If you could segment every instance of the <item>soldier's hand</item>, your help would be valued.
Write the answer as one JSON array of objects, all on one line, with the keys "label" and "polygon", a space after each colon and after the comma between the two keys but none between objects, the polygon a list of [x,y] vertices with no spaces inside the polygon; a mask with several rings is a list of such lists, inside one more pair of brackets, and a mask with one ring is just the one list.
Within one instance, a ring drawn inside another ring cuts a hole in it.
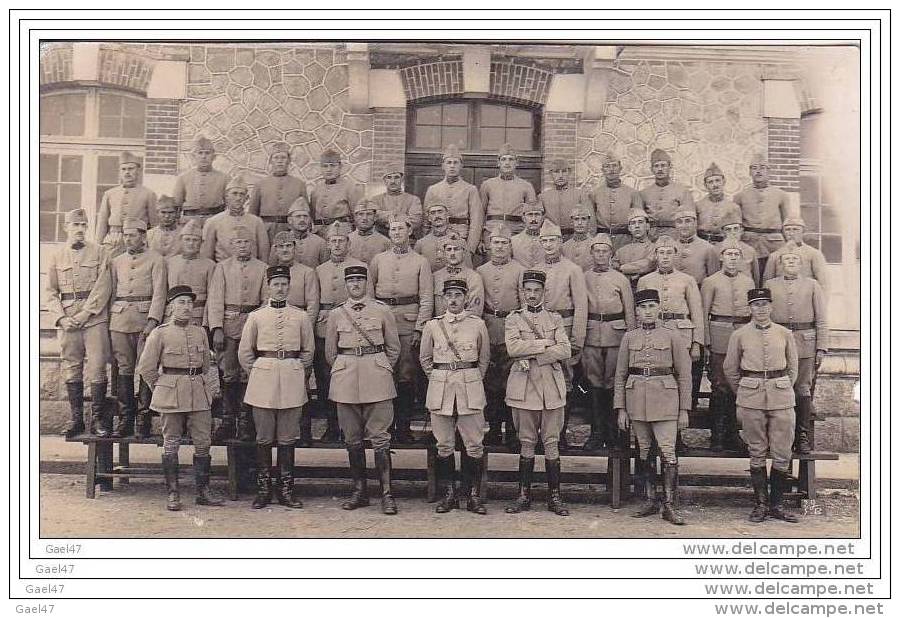
[{"label": "soldier's hand", "polygon": [[421,339],[421,332],[417,331],[414,331],[411,336],[410,341],[412,347],[418,347],[420,343]]},{"label": "soldier's hand", "polygon": [[70,331],[76,329],[77,326],[71,317],[62,317],[58,322],[59,327],[64,331]]},{"label": "soldier's hand", "polygon": [[223,330],[220,328],[216,328],[213,332],[213,350],[216,352],[220,352],[224,351],[225,345],[225,339]]},{"label": "soldier's hand", "polygon": [[689,416],[687,410],[680,410],[678,419],[677,424],[677,429],[682,430],[688,428],[689,424]]},{"label": "soldier's hand", "polygon": [[620,408],[618,411],[618,426],[621,431],[628,431],[630,420],[628,414],[624,408]]},{"label": "soldier's hand", "polygon": [[141,338],[146,339],[149,335],[154,330],[157,325],[155,321],[149,319],[147,324],[144,328],[141,334]]},{"label": "soldier's hand", "polygon": [[700,344],[695,341],[691,343],[690,350],[690,355],[692,362],[698,362],[701,358],[701,349]]},{"label": "soldier's hand", "polygon": [[91,315],[89,312],[83,310],[80,311],[72,318],[76,328],[82,328],[89,319],[90,319]]},{"label": "soldier's hand", "polygon": [[815,356],[815,367],[817,371],[823,362],[826,354],[824,350],[817,350]]}]

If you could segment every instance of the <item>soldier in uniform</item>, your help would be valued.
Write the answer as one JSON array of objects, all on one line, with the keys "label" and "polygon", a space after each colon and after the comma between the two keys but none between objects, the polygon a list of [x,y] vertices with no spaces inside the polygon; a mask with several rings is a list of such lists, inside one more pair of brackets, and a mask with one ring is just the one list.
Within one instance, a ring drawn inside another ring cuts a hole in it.
[{"label": "soldier in uniform", "polygon": [[605,153],[602,164],[602,172],[604,176],[604,182],[598,185],[587,195],[587,201],[593,208],[597,231],[609,234],[614,242],[614,252],[631,241],[629,229],[629,218],[633,210],[643,210],[643,203],[640,193],[634,189],[622,183],[621,174],[622,170],[621,159],[617,153]]},{"label": "soldier in uniform", "polygon": [[[540,242],[540,231],[545,219],[544,208],[541,203],[522,204],[522,215],[525,225],[524,229],[511,237],[511,248],[513,258],[525,268],[533,268],[544,261],[544,251]],[[501,221],[500,225],[505,225]]]},{"label": "soldier in uniform", "polygon": [[627,276],[634,288],[641,277],[653,271],[655,264],[654,244],[649,238],[649,220],[647,215],[643,210],[633,209],[628,217],[628,228],[632,241],[615,250],[612,266]]},{"label": "soldier in uniform", "polygon": [[600,233],[591,240],[590,248],[594,266],[585,273],[588,302],[587,326],[585,344],[582,354],[582,365],[587,381],[591,386],[592,402],[591,433],[584,445],[584,450],[595,450],[605,446],[611,447],[624,446],[618,431],[617,419],[613,407],[614,378],[620,343],[625,332],[635,328],[633,292],[629,280],[610,266],[614,243],[609,235]]},{"label": "soldier in uniform", "polygon": [[750,276],[740,270],[742,259],[742,247],[731,239],[722,243],[718,247],[721,254],[722,269],[705,279],[700,287],[706,321],[706,341],[709,354],[709,366],[708,375],[711,383],[710,410],[713,416],[712,421],[710,447],[716,449],[741,449],[742,445],[738,433],[735,399],[724,373],[723,366],[729,339],[733,332],[750,321],[750,311],[746,294],[756,286]]},{"label": "soldier in uniform", "polygon": [[439,317],[445,313],[447,309],[444,294],[437,294],[438,289],[443,290],[445,281],[452,279],[465,281],[467,285],[467,290],[465,306],[466,311],[480,318],[483,310],[485,293],[482,279],[478,272],[463,264],[463,256],[468,252],[465,242],[455,234],[449,234],[444,241],[444,253],[448,263],[446,267],[434,273],[433,287],[435,292],[434,297],[434,317]]},{"label": "soldier in uniform", "polygon": [[255,184],[247,205],[247,210],[250,214],[259,216],[265,224],[268,232],[268,238],[271,243],[278,232],[290,229],[287,218],[290,207],[297,199],[307,197],[307,188],[304,180],[288,174],[291,161],[290,146],[283,142],[276,142],[270,147],[269,164],[270,175],[263,177]]},{"label": "soldier in uniform", "polygon": [[704,184],[708,192],[707,196],[696,203],[698,236],[710,243],[718,243],[724,241],[724,233],[721,228],[723,218],[727,217],[732,218],[736,216],[740,220],[740,207],[725,196],[725,175],[714,161],[704,172]]},{"label": "soldier in uniform", "polygon": [[359,203],[363,197],[363,188],[342,174],[342,166],[340,154],[332,149],[327,149],[320,155],[320,165],[322,176],[322,180],[313,186],[310,192],[310,202],[311,214],[319,235],[325,237],[329,226],[335,221],[351,222],[352,218],[349,205]]},{"label": "soldier in uniform", "polygon": [[591,219],[587,209],[577,205],[571,212],[571,217],[574,227],[574,234],[562,244],[562,255],[576,264],[585,271],[590,270],[593,265],[591,250],[592,238],[589,233],[592,226]]},{"label": "soldier in uniform", "polygon": [[375,452],[375,462],[380,482],[382,513],[390,515],[397,514],[397,506],[392,495],[390,437],[388,431],[394,416],[392,400],[397,395],[392,374],[400,356],[401,347],[394,316],[388,307],[366,296],[367,267],[361,264],[345,267],[347,300],[328,315],[325,347],[326,358],[331,368],[331,398],[336,404],[347,450],[353,484],[352,494],[342,505],[343,510],[351,510],[369,505],[366,477],[365,439],[370,442]]},{"label": "soldier in uniform", "polygon": [[424,222],[422,204],[417,196],[403,191],[404,172],[402,164],[393,162],[386,167],[382,178],[387,192],[375,196],[371,201],[377,211],[375,227],[382,236],[386,236],[388,228],[389,219],[391,215],[404,215],[408,217],[413,228],[413,237],[420,239]]},{"label": "soldier in uniform", "polygon": [[455,434],[459,431],[465,450],[461,458],[460,493],[466,500],[466,510],[479,514],[487,514],[481,496],[484,470],[483,443],[484,410],[486,401],[483,381],[490,361],[490,342],[486,326],[482,320],[465,309],[470,291],[465,280],[449,278],[442,282],[443,295],[447,310],[443,315],[427,322],[423,333],[419,357],[423,370],[429,378],[426,405],[431,417],[432,429],[437,446],[437,460],[435,464],[440,492],[444,494],[435,510],[439,513],[445,513],[460,506],[455,486]]},{"label": "soldier in uniform", "polygon": [[[457,234],[451,230],[448,218],[448,211],[446,205],[435,203],[428,206],[428,219],[430,226],[430,232],[415,242],[414,250],[427,259],[431,267],[433,273],[447,266],[447,261],[443,249],[443,243],[449,233]],[[468,267],[472,267],[471,253],[467,244],[463,260],[463,264]]]},{"label": "soldier in uniform", "polygon": [[654,183],[647,186],[639,192],[643,203],[644,210],[648,213],[653,231],[653,238],[674,234],[674,213],[685,209],[696,211],[695,203],[689,188],[671,179],[672,165],[670,156],[664,151],[660,149],[656,149],[651,153],[650,168],[654,176]]},{"label": "soldier in uniform", "polygon": [[238,358],[239,340],[248,315],[262,304],[266,296],[266,263],[252,257],[253,234],[245,227],[235,227],[232,238],[232,256],[217,264],[208,294],[207,310],[209,327],[212,333],[213,346],[222,374],[224,397],[224,411],[221,438],[226,439],[235,437],[235,422],[240,419],[238,438],[244,441],[253,440],[253,430],[250,409],[243,405],[247,376],[242,371]]},{"label": "soldier in uniform", "polygon": [[814,425],[815,413],[812,400],[812,389],[816,372],[823,361],[828,348],[828,329],[826,315],[826,297],[823,289],[817,281],[801,274],[803,256],[796,247],[780,254],[783,275],[767,281],[764,286],[771,291],[771,319],[793,332],[798,361],[798,369],[793,385],[796,398],[796,432],[795,441],[798,453],[809,454],[814,446]]},{"label": "soldier in uniform", "polygon": [[[756,504],[749,517],[751,522],[763,522],[767,516],[791,523],[798,522],[797,517],[783,510],[783,494],[790,489],[789,466],[795,424],[794,411],[795,398],[792,386],[797,377],[798,365],[797,352],[791,331],[771,321],[772,295],[769,289],[754,289],[747,293],[752,322],[738,329],[730,338],[723,369],[732,390],[736,395],[738,418],[742,427],[742,435],[750,454],[750,473]],[[770,484],[767,488],[766,457],[772,458]]]},{"label": "soldier in uniform", "polygon": [[239,176],[229,180],[225,193],[226,210],[209,218],[203,227],[203,239],[202,252],[204,256],[220,262],[232,256],[232,241],[237,227],[246,228],[252,236],[251,249],[251,256],[263,262],[268,261],[269,251],[269,238],[265,223],[260,217],[246,212],[245,206],[248,195],[247,186]]},{"label": "soldier in uniform", "polygon": [[760,273],[756,250],[751,246],[743,241],[743,225],[740,215],[724,215],[721,220],[721,228],[726,240],[722,242],[735,243],[741,247],[742,255],[739,270],[752,278],[754,282],[758,285],[760,281]]},{"label": "soldier in uniform", "polygon": [[302,195],[290,206],[288,214],[288,224],[294,239],[294,248],[296,261],[314,269],[323,263],[329,261],[329,250],[327,241],[322,236],[312,233],[312,219],[310,213],[308,201]]},{"label": "soldier in uniform", "polygon": [[365,200],[354,206],[354,217],[356,228],[350,235],[349,239],[350,245],[349,251],[351,256],[367,264],[371,261],[374,256],[390,248],[391,244],[390,240],[375,229],[377,208],[374,202]]},{"label": "soldier in uniform", "polygon": [[327,240],[330,258],[315,269],[319,283],[320,297],[319,312],[315,323],[316,351],[314,366],[318,403],[325,411],[327,422],[327,429],[321,438],[322,442],[336,442],[341,438],[336,408],[329,398],[330,370],[325,354],[325,341],[327,321],[331,311],[347,300],[347,289],[343,274],[347,267],[365,265],[360,261],[349,256],[349,236],[352,230],[348,223],[336,222],[330,228]]},{"label": "soldier in uniform", "polygon": [[194,220],[190,220],[181,227],[179,244],[181,252],[166,258],[167,287],[172,288],[178,285],[186,285],[190,287],[194,295],[194,307],[190,319],[192,325],[207,326],[206,306],[209,289],[212,283],[213,275],[216,265],[211,259],[201,256],[200,252],[202,231],[201,224]]},{"label": "soldier in uniform", "polygon": [[313,326],[309,316],[303,309],[290,305],[287,301],[292,282],[290,267],[285,264],[268,267],[266,274],[269,291],[269,302],[249,314],[242,330],[238,351],[240,365],[249,377],[243,403],[252,406],[256,433],[257,495],[252,505],[255,509],[265,508],[271,501],[273,485],[271,470],[272,464],[272,445],[277,442],[277,487],[276,498],[278,503],[289,508],[302,508],[302,503],[293,497],[294,483],[295,444],[302,409],[308,400],[305,384],[312,371],[314,344]]},{"label": "soldier in uniform", "polygon": [[149,435],[150,423],[149,411],[150,393],[145,383],[139,385],[139,403],[135,399],[135,367],[147,337],[162,320],[165,308],[167,275],[164,257],[146,248],[146,222],[138,219],[127,219],[123,224],[122,231],[126,252],[113,259],[110,266],[112,298],[109,328],[113,355],[118,365],[117,395],[123,419],[112,433],[114,437],[131,436],[134,432],[135,418],[140,407],[140,435]]},{"label": "soldier in uniform", "polygon": [[800,217],[788,217],[783,224],[783,234],[786,240],[786,244],[771,254],[762,277],[764,282],[784,274],[780,257],[784,252],[794,252],[801,256],[801,264],[800,275],[816,280],[823,289],[827,289],[826,259],[820,250],[805,243],[803,237],[805,229],[805,222]]},{"label": "soldier in uniform", "polygon": [[[486,222],[498,221],[506,223],[515,234],[525,228],[522,217],[522,205],[535,203],[537,199],[533,185],[515,174],[517,163],[517,154],[509,144],[503,144],[498,151],[498,164],[499,172],[498,176],[484,180],[480,188],[480,195],[484,208]],[[485,247],[488,242],[488,236],[485,230],[483,237]]]},{"label": "soldier in uniform", "polygon": [[511,313],[505,323],[505,342],[512,364],[507,384],[506,402],[511,408],[521,445],[519,463],[519,496],[506,510],[509,514],[531,509],[531,485],[534,468],[535,446],[539,438],[544,447],[546,472],[549,490],[548,510],[564,517],[570,513],[560,495],[560,443],[564,428],[567,388],[563,365],[572,355],[570,337],[560,315],[547,309],[544,302],[545,283],[549,278],[543,271],[525,271],[522,276],[524,308]]},{"label": "soldier in uniform", "polygon": [[395,318],[401,346],[400,357],[394,376],[397,383],[397,401],[395,407],[393,440],[399,443],[412,443],[414,439],[410,431],[410,419],[414,403],[414,387],[418,365],[414,348],[418,347],[424,325],[433,315],[434,302],[431,266],[425,258],[411,250],[409,243],[411,228],[408,218],[399,215],[392,217],[389,232],[392,248],[375,256],[370,263],[368,284],[370,295],[389,306]]},{"label": "soldier in uniform", "polygon": [[205,329],[190,323],[195,299],[189,286],[179,285],[170,289],[167,298],[173,318],[149,334],[138,365],[138,372],[142,381],[152,389],[151,409],[160,414],[162,423],[163,447],[162,463],[167,487],[167,510],[181,511],[178,478],[178,452],[182,436],[187,426],[194,448],[193,463],[197,495],[195,501],[197,505],[222,506],[224,501],[209,492],[211,457],[211,403],[220,396],[218,380],[214,372],[209,371],[211,356]]},{"label": "soldier in uniform", "polygon": [[505,402],[505,390],[512,362],[507,352],[505,342],[505,324],[507,316],[522,306],[519,290],[521,278],[524,269],[520,263],[511,259],[511,238],[509,230],[504,224],[490,226],[489,261],[478,267],[477,271],[481,276],[485,290],[483,317],[490,337],[491,361],[484,380],[487,400],[485,412],[490,429],[484,438],[484,444],[495,446],[503,442],[503,425],[505,421],[505,444],[512,450],[518,450],[518,440],[509,409]]},{"label": "soldier in uniform", "polygon": [[[542,205],[546,218],[559,225],[562,231],[564,240],[568,240],[575,232],[572,220],[572,213],[575,208],[585,208],[587,197],[578,189],[570,186],[570,176],[571,166],[564,159],[553,159],[547,169],[553,180],[553,185],[545,189],[538,197],[538,202]],[[589,233],[592,233],[596,225],[589,211],[590,227]]]},{"label": "soldier in uniform", "polygon": [[147,233],[147,240],[148,248],[165,257],[173,256],[179,253],[181,249],[180,245],[181,231],[184,225],[180,220],[180,213],[172,198],[164,195],[160,197],[156,204],[158,219],[158,225],[149,229]]},{"label": "soldier in uniform", "polygon": [[449,145],[442,154],[442,166],[444,173],[444,179],[428,187],[424,200],[424,206],[426,213],[430,212],[430,206],[437,204],[445,205],[448,212],[448,221],[451,229],[466,239],[469,253],[474,255],[478,250],[481,239],[480,231],[484,223],[484,210],[478,189],[460,177],[463,166],[463,160],[458,148],[454,145]]},{"label": "soldier in uniform", "polygon": [[144,221],[148,229],[157,224],[156,197],[155,193],[146,187],[138,184],[142,162],[130,152],[120,154],[119,165],[119,185],[107,190],[102,196],[96,220],[96,242],[105,248],[110,259],[125,251],[122,236],[122,224],[127,219],[139,219]]},{"label": "soldier in uniform", "polygon": [[49,316],[57,328],[63,372],[70,409],[71,421],[65,435],[71,438],[84,432],[84,382],[86,365],[92,404],[91,415],[93,422],[88,425],[94,433],[105,437],[110,430],[111,419],[105,406],[107,387],[106,365],[110,356],[107,306],[111,292],[110,275],[100,246],[86,240],[88,221],[83,209],[77,208],[67,212],[65,216],[66,242],[49,256],[44,296]]},{"label": "soldier in uniform", "polygon": [[769,185],[768,170],[768,162],[765,153],[758,153],[752,158],[749,166],[752,186],[735,195],[734,202],[740,207],[744,232],[744,241],[756,250],[760,273],[764,272],[768,255],[783,245],[782,227],[784,220],[791,216],[799,216],[791,207],[788,194],[781,189]]},{"label": "soldier in uniform", "polygon": [[195,168],[177,177],[173,193],[173,199],[182,212],[183,217],[197,219],[202,225],[209,217],[224,211],[225,193],[228,177],[223,173],[211,168],[216,155],[214,146],[210,140],[202,136],[197,138],[193,145],[192,156]]},{"label": "soldier in uniform", "polygon": [[719,252],[707,241],[697,236],[697,214],[692,210],[686,209],[676,213],[674,219],[676,228],[678,249],[675,266],[677,270],[691,275],[699,286],[707,277],[720,270]]},{"label": "soldier in uniform", "polygon": [[626,333],[621,342],[615,376],[614,408],[618,410],[619,428],[625,432],[630,424],[637,438],[640,457],[645,463],[642,474],[646,490],[646,503],[633,517],[647,517],[661,512],[656,497],[656,485],[655,454],[651,454],[651,446],[655,443],[658,448],[664,471],[664,503],[662,509],[663,518],[675,525],[684,525],[684,519],[676,509],[677,499],[678,465],[675,448],[678,432],[689,425],[688,413],[691,403],[690,378],[690,358],[677,330],[664,327],[657,317],[662,308],[659,291],[651,288],[637,291],[634,298],[639,327]]}]

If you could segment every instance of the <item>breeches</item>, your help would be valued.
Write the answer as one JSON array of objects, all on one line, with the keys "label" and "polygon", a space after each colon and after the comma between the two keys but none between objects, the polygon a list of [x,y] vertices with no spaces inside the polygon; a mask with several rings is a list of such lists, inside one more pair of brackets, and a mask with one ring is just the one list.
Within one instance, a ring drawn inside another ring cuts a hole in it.
[{"label": "breeches", "polygon": [[438,456],[444,458],[451,456],[454,452],[456,432],[458,429],[467,453],[471,457],[480,459],[483,455],[483,437],[484,417],[483,413],[479,412],[474,414],[458,415],[444,415],[431,413],[432,431],[436,441]]},{"label": "breeches", "polygon": [[299,421],[301,413],[301,408],[274,409],[257,407],[253,406],[253,413],[254,422],[256,429],[256,444],[272,444],[277,441],[278,445],[293,445],[299,434]]},{"label": "breeches", "polygon": [[141,332],[127,333],[115,331],[110,331],[110,336],[113,355],[118,366],[119,374],[133,376],[135,373],[136,362],[142,352],[143,344],[141,341]]},{"label": "breeches", "polygon": [[520,453],[522,457],[531,458],[535,457],[535,448],[538,438],[542,441],[545,453],[545,458],[550,460],[559,459],[559,439],[564,421],[564,408],[557,408],[549,410],[528,410],[514,407],[511,412],[521,445]]},{"label": "breeches", "polygon": [[742,438],[747,444],[750,456],[750,463],[752,467],[763,467],[766,463],[767,456],[773,460],[772,468],[787,472],[792,453],[792,446],[794,438],[795,413],[793,408],[774,410],[762,410],[737,406],[737,416],[742,428]]},{"label": "breeches", "polygon": [[619,347],[585,346],[582,351],[581,360],[581,365],[585,376],[592,386],[596,388],[613,389]]},{"label": "breeches", "polygon": [[340,428],[344,434],[344,441],[348,448],[362,446],[364,439],[369,440],[375,450],[390,448],[390,437],[388,430],[393,421],[394,412],[392,399],[380,402],[359,404],[336,403],[338,420]]},{"label": "breeches", "polygon": [[163,439],[164,452],[168,454],[177,453],[186,424],[197,455],[205,455],[209,453],[211,441],[211,414],[209,410],[191,412],[168,412],[160,414]]},{"label": "breeches", "polygon": [[641,421],[633,420],[632,424],[633,430],[638,442],[641,459],[646,459],[653,444],[654,438],[659,449],[662,460],[668,463],[677,463],[675,448],[677,436],[677,420],[653,421]]},{"label": "breeches", "polygon": [[239,340],[226,336],[224,339],[224,350],[216,358],[222,373],[223,382],[227,383],[242,382],[247,382],[248,377],[241,367],[238,360],[238,354]]},{"label": "breeches", "polygon": [[61,349],[62,369],[65,382],[80,382],[86,378],[89,383],[99,383],[106,382],[106,367],[110,354],[110,345],[107,322],[103,322],[86,328],[70,331],[58,330],[58,339]]}]

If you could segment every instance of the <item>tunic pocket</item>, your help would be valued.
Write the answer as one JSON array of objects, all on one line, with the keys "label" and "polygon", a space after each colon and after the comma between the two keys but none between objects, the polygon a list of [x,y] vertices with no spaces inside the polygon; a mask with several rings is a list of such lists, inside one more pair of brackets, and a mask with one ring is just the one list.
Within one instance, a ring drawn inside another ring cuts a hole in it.
[{"label": "tunic pocket", "polygon": [[393,374],[393,367],[390,362],[384,354],[379,353],[375,355],[375,364]]},{"label": "tunic pocket", "polygon": [[159,380],[154,389],[151,403],[151,407],[158,410],[173,409],[178,408],[177,388],[175,384],[167,381]]},{"label": "tunic pocket", "polygon": [[760,385],[760,379],[751,377],[742,377],[739,382],[739,386],[746,388],[757,389]]},{"label": "tunic pocket", "polygon": [[663,387],[667,389],[677,389],[678,385],[673,375],[664,375],[662,381]]},{"label": "tunic pocket", "polygon": [[791,382],[789,377],[783,376],[775,379],[775,384],[777,388],[786,389],[791,388]]}]

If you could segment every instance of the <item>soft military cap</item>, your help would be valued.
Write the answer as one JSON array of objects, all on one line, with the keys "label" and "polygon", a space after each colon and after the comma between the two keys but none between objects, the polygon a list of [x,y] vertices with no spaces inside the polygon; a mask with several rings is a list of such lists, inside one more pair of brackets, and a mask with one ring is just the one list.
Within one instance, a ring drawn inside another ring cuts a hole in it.
[{"label": "soft military cap", "polygon": [[334,221],[328,229],[328,238],[339,236],[348,237],[352,231],[352,226],[348,223],[341,221]]},{"label": "soft military cap", "polygon": [[394,223],[402,223],[411,228],[412,226],[409,218],[407,215],[400,213],[392,213],[388,218],[388,226]]},{"label": "soft military cap", "polygon": [[546,275],[544,272],[540,271],[529,270],[524,272],[522,276],[522,280],[523,284],[530,281],[541,283],[544,286],[546,282]]},{"label": "soft military cap", "polygon": [[629,223],[633,220],[637,218],[641,218],[645,220],[649,220],[646,212],[640,209],[633,208],[629,210],[628,217],[628,221]]},{"label": "soft military cap", "polygon": [[320,163],[341,163],[341,159],[340,154],[335,150],[330,148],[323,151],[320,156]]},{"label": "soft military cap", "polygon": [[779,256],[779,261],[783,262],[785,258],[790,256],[798,258],[802,261],[803,257],[801,253],[798,248],[791,243],[784,246]]},{"label": "soft military cap", "polygon": [[724,174],[715,162],[712,162],[709,167],[705,171],[703,177],[704,182],[709,178],[715,176],[719,176],[725,178]]},{"label": "soft military cap", "polygon": [[427,213],[431,213],[434,210],[443,209],[441,210],[448,211],[448,207],[445,205],[441,203],[434,203],[427,207],[426,210]]},{"label": "soft military cap", "polygon": [[293,233],[289,231],[280,231],[274,236],[273,241],[273,245],[287,244],[294,245],[295,239]]},{"label": "soft military cap", "polygon": [[800,217],[793,217],[793,216],[785,219],[782,224],[782,227],[789,226],[794,225],[792,226],[797,226],[806,227],[805,221]]},{"label": "soft military cap", "polygon": [[677,253],[679,249],[678,243],[671,237],[667,235],[661,235],[655,243],[654,252],[661,248],[669,247],[673,248]]},{"label": "soft military cap", "polygon": [[454,144],[449,144],[444,150],[442,154],[442,163],[444,159],[452,158],[462,160],[462,156],[458,146]]},{"label": "soft military cap", "polygon": [[506,156],[510,155],[516,157],[517,153],[509,143],[503,143],[498,150],[498,157]]},{"label": "soft military cap", "polygon": [[344,272],[344,279],[346,280],[352,278],[367,278],[368,274],[367,267],[363,265],[353,265],[345,267]]},{"label": "soft military cap", "polygon": [[662,161],[671,162],[671,158],[669,154],[663,150],[656,148],[651,153],[650,161],[651,165],[658,161]]},{"label": "soft military cap", "polygon": [[175,285],[168,290],[166,303],[170,303],[177,298],[182,296],[186,296],[190,297],[192,301],[196,300],[196,295],[190,286],[186,285]]},{"label": "soft military cap", "polygon": [[659,303],[660,299],[658,290],[650,288],[652,289],[645,289],[636,291],[634,295],[634,302],[636,306],[638,306],[647,302],[654,302]]},{"label": "soft military cap", "polygon": [[676,219],[688,217],[692,218],[696,220],[697,218],[697,214],[695,210],[688,208],[682,208],[674,213],[673,219]]},{"label": "soft military cap", "polygon": [[161,211],[165,208],[175,210],[177,210],[177,206],[173,198],[166,195],[164,195],[159,197],[157,201],[156,206],[157,211]]},{"label": "soft military cap", "polygon": [[739,213],[737,214],[727,214],[722,217],[719,222],[720,228],[724,228],[725,226],[730,225],[739,224],[743,226],[743,222],[741,217]]},{"label": "soft military cap", "polygon": [[293,202],[288,210],[288,216],[296,213],[303,213],[310,214],[310,207],[307,199],[303,196],[299,197]]},{"label": "soft military cap", "polygon": [[446,293],[451,290],[458,290],[464,293],[468,293],[468,286],[466,280],[456,279],[449,279],[443,282],[443,293]]},{"label": "soft military cap", "polygon": [[386,177],[387,175],[396,173],[402,176],[404,175],[404,169],[403,165],[398,162],[394,161],[385,166],[382,178]]},{"label": "soft military cap", "polygon": [[556,224],[549,220],[545,220],[541,226],[539,233],[539,237],[561,237],[562,233],[560,227]]},{"label": "soft military cap", "polygon": [[199,136],[194,142],[192,150],[196,152],[200,150],[208,150],[214,152],[215,150],[213,143],[207,138],[203,136]]},{"label": "soft military cap", "polygon": [[591,247],[592,249],[595,245],[602,244],[608,245],[610,247],[614,247],[613,242],[611,238],[608,234],[604,233],[597,233],[591,241]]},{"label": "soft military cap", "polygon": [[238,225],[233,228],[233,233],[232,240],[252,240],[253,238],[251,231],[248,227],[242,225]]},{"label": "soft military cap", "polygon": [[128,164],[134,164],[141,168],[142,164],[140,159],[130,152],[124,152],[120,154],[119,161],[120,166]]},{"label": "soft military cap", "polygon": [[757,151],[752,155],[750,160],[749,165],[768,165],[768,161],[767,154],[761,151]]},{"label": "soft military cap", "polygon": [[726,240],[719,244],[718,250],[720,255],[727,250],[732,249],[739,251],[743,256],[743,249],[740,243],[733,240]]},{"label": "soft military cap", "polygon": [[270,156],[279,153],[288,154],[290,157],[290,147],[287,143],[283,142],[275,142],[269,147]]},{"label": "soft military cap", "polygon": [[240,189],[247,193],[248,188],[242,177],[239,175],[231,178],[226,186],[226,192],[235,189]]},{"label": "soft military cap", "polygon": [[489,235],[489,239],[498,238],[502,238],[507,240],[511,240],[512,234],[510,228],[506,226],[501,223],[497,223],[499,224],[491,225],[488,229]]},{"label": "soft military cap", "polygon": [[266,273],[266,278],[268,282],[275,278],[282,277],[289,279],[291,278],[290,267],[285,265],[275,265],[267,268]]},{"label": "soft military cap", "polygon": [[545,210],[543,205],[539,200],[534,202],[522,202],[522,211],[523,215],[528,214],[535,213],[544,214]]},{"label": "soft military cap", "polygon": [[122,227],[123,231],[128,230],[140,230],[146,232],[147,230],[147,224],[144,220],[140,219],[128,219],[123,222]]},{"label": "soft military cap", "polygon": [[182,228],[179,235],[182,237],[187,236],[195,236],[202,239],[202,225],[193,219],[189,219]]},{"label": "soft military cap", "polygon": [[457,234],[448,234],[443,241],[441,246],[445,249],[449,247],[460,248],[465,248],[466,246],[462,238]]},{"label": "soft military cap", "polygon": [[583,218],[590,219],[591,216],[587,208],[581,205],[577,205],[571,210],[570,215],[571,219],[579,218]]},{"label": "soft military cap", "polygon": [[88,221],[85,210],[80,208],[77,208],[67,212],[65,216],[65,224],[80,223],[88,223]]},{"label": "soft military cap", "polygon": [[621,163],[621,157],[617,151],[611,149],[604,153],[602,157],[602,164],[617,163]]},{"label": "soft military cap", "polygon": [[372,202],[368,200],[363,200],[358,203],[354,206],[353,211],[355,213],[368,211],[377,212],[377,206]]},{"label": "soft military cap", "polygon": [[753,303],[754,301],[758,301],[762,300],[770,302],[772,301],[772,294],[770,289],[766,288],[755,288],[748,291],[747,294],[748,303]]}]

